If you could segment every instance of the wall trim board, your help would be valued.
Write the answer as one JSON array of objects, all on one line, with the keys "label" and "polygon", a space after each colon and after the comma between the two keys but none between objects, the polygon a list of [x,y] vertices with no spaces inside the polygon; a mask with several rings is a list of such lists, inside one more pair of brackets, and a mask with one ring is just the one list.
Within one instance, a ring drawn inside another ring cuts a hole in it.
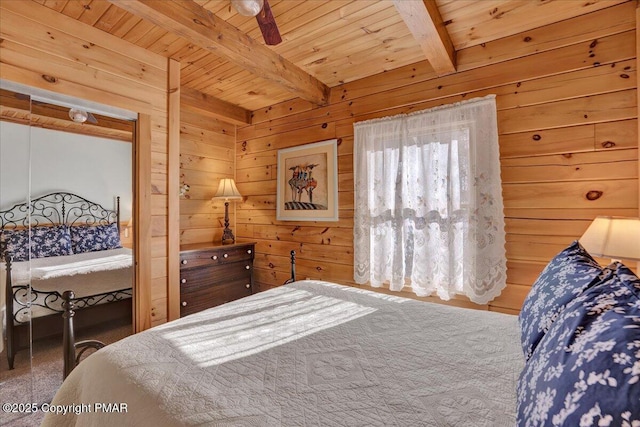
[{"label": "wall trim board", "polygon": [[168,225],[167,244],[167,270],[168,274],[167,291],[167,320],[171,321],[180,317],[179,257],[180,243],[180,229],[178,225],[180,220],[180,202],[179,198],[180,176],[180,113],[181,109],[180,70],[180,62],[170,59],[169,63],[168,130],[168,165],[167,192],[168,204],[167,221]]},{"label": "wall trim board", "polygon": [[150,328],[153,314],[151,300],[152,259],[151,254],[151,187],[150,183],[151,171],[151,117],[146,114],[140,114],[136,126],[136,133],[135,156],[136,169],[134,199],[134,249],[136,258],[135,267],[134,308],[134,331],[138,332]]},{"label": "wall trim board", "polygon": [[[635,18],[636,30],[636,70],[640,65],[640,3],[636,2]],[[638,120],[638,150],[640,154],[640,120]],[[640,184],[638,187],[638,215],[640,215]],[[640,91],[637,91],[637,106],[640,106]],[[637,268],[636,272],[640,274],[640,262],[637,262],[636,266]],[[638,175],[640,178],[640,161],[638,161]],[[640,76],[637,75],[636,84],[640,80]]]}]

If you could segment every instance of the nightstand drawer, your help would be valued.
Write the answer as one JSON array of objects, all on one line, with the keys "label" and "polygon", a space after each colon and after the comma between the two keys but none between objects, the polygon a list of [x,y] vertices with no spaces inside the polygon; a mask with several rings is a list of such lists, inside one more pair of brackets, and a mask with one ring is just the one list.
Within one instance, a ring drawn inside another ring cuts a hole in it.
[{"label": "nightstand drawer", "polygon": [[254,255],[253,252],[253,246],[249,247],[234,247],[210,249],[195,251],[183,252],[180,257],[181,261],[181,269],[195,267],[233,263],[241,261],[252,260]]},{"label": "nightstand drawer", "polygon": [[193,284],[187,287],[181,287],[181,316],[187,315],[250,295],[251,295],[251,279],[248,275],[247,277],[242,277],[230,279],[224,284],[208,285],[204,284],[194,285]]},{"label": "nightstand drawer", "polygon": [[252,275],[252,267],[250,263],[245,263],[241,266],[234,264],[225,265],[215,269],[201,268],[194,268],[180,272],[180,280],[181,292],[192,287],[207,286],[215,286],[232,280],[241,279],[250,282]]}]

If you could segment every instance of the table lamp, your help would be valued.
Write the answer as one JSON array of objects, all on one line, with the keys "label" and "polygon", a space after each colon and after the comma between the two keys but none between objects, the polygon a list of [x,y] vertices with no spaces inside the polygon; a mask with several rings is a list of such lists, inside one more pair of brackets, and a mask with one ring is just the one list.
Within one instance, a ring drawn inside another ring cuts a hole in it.
[{"label": "table lamp", "polygon": [[625,260],[640,261],[640,218],[613,217],[597,216],[579,240],[582,245],[591,255],[605,258],[609,258],[613,261],[624,259]]},{"label": "table lamp", "polygon": [[216,193],[212,200],[219,200],[223,199],[225,202],[225,218],[224,223],[225,227],[223,233],[222,240],[222,244],[235,243],[235,238],[229,226],[229,217],[228,213],[229,201],[233,201],[242,200],[242,197],[237,188],[233,178],[222,178]]}]

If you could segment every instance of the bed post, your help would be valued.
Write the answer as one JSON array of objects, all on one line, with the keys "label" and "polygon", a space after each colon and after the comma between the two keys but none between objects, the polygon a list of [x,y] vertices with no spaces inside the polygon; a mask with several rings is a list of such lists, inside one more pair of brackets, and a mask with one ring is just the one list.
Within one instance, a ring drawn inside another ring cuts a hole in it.
[{"label": "bed post", "polygon": [[291,272],[290,278],[284,282],[284,284],[288,284],[296,281],[296,275],[295,266],[296,260],[295,256],[296,254],[295,250],[291,250],[290,254]]},{"label": "bed post", "polygon": [[63,300],[62,306],[64,311],[62,316],[64,320],[63,333],[63,379],[65,379],[74,368],[76,364],[75,359],[75,340],[73,324],[73,318],[75,314],[74,309],[73,299],[75,296],[73,291],[66,291],[62,294]]},{"label": "bed post", "polygon": [[14,369],[14,363],[16,350],[14,346],[14,324],[13,313],[14,309],[13,304],[13,291],[11,270],[12,256],[7,253],[6,248],[7,244],[4,239],[5,239],[3,234],[0,238],[0,258],[5,259],[6,273],[5,302],[5,316],[7,356],[9,370]]},{"label": "bed post", "polygon": [[120,225],[120,196],[116,196],[116,220],[118,232],[119,233],[121,232]]},{"label": "bed post", "polygon": [[73,291],[67,290],[62,295],[63,301],[62,305],[64,310],[62,315],[64,320],[63,333],[63,379],[65,379],[78,364],[85,352],[89,349],[99,350],[106,345],[98,340],[89,340],[81,341],[76,343],[75,338],[73,320],[75,313],[74,308],[75,308],[73,300],[75,296]]}]

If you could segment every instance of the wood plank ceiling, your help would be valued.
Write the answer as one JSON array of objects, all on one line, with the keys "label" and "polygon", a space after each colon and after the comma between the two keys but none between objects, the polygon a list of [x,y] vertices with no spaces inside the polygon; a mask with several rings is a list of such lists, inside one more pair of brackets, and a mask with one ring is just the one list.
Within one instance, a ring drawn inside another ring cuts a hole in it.
[{"label": "wood plank ceiling", "polygon": [[[232,104],[248,111],[254,111],[296,97],[311,100],[311,96],[288,82],[279,82],[273,78],[273,72],[282,74],[282,63],[273,63],[274,70],[265,70],[269,61],[281,57],[284,64],[329,88],[410,64],[427,60],[430,54],[436,74],[447,74],[455,65],[455,51],[474,46],[615,5],[629,0],[570,0],[558,1],[536,0],[425,0],[427,8],[420,0],[271,0],[270,4],[283,40],[278,46],[266,46],[254,17],[240,16],[230,5],[229,0],[177,0],[176,9],[201,14],[202,8],[249,36],[259,47],[248,44],[256,53],[257,69],[237,58],[230,62],[228,54],[222,55],[220,48],[204,45],[202,38],[216,39],[215,34],[194,37],[188,23],[167,23],[167,15],[151,15],[143,10],[154,2],[146,0],[122,0],[111,2],[107,0],[33,0],[52,9],[154,52],[179,61],[181,65],[181,84],[192,97],[197,92],[222,101],[223,106]],[[420,29],[415,27],[424,17],[416,19],[416,13],[403,11],[403,3],[415,3],[420,13],[430,14],[434,24],[429,37],[420,36]],[[447,42],[454,46],[443,66],[436,64],[447,52]],[[434,36],[433,29],[440,33],[435,48],[426,46]],[[234,122],[242,121],[242,112],[234,111]],[[316,104],[322,104],[321,90],[314,95]],[[432,7],[435,2],[440,17],[434,20]]]}]

